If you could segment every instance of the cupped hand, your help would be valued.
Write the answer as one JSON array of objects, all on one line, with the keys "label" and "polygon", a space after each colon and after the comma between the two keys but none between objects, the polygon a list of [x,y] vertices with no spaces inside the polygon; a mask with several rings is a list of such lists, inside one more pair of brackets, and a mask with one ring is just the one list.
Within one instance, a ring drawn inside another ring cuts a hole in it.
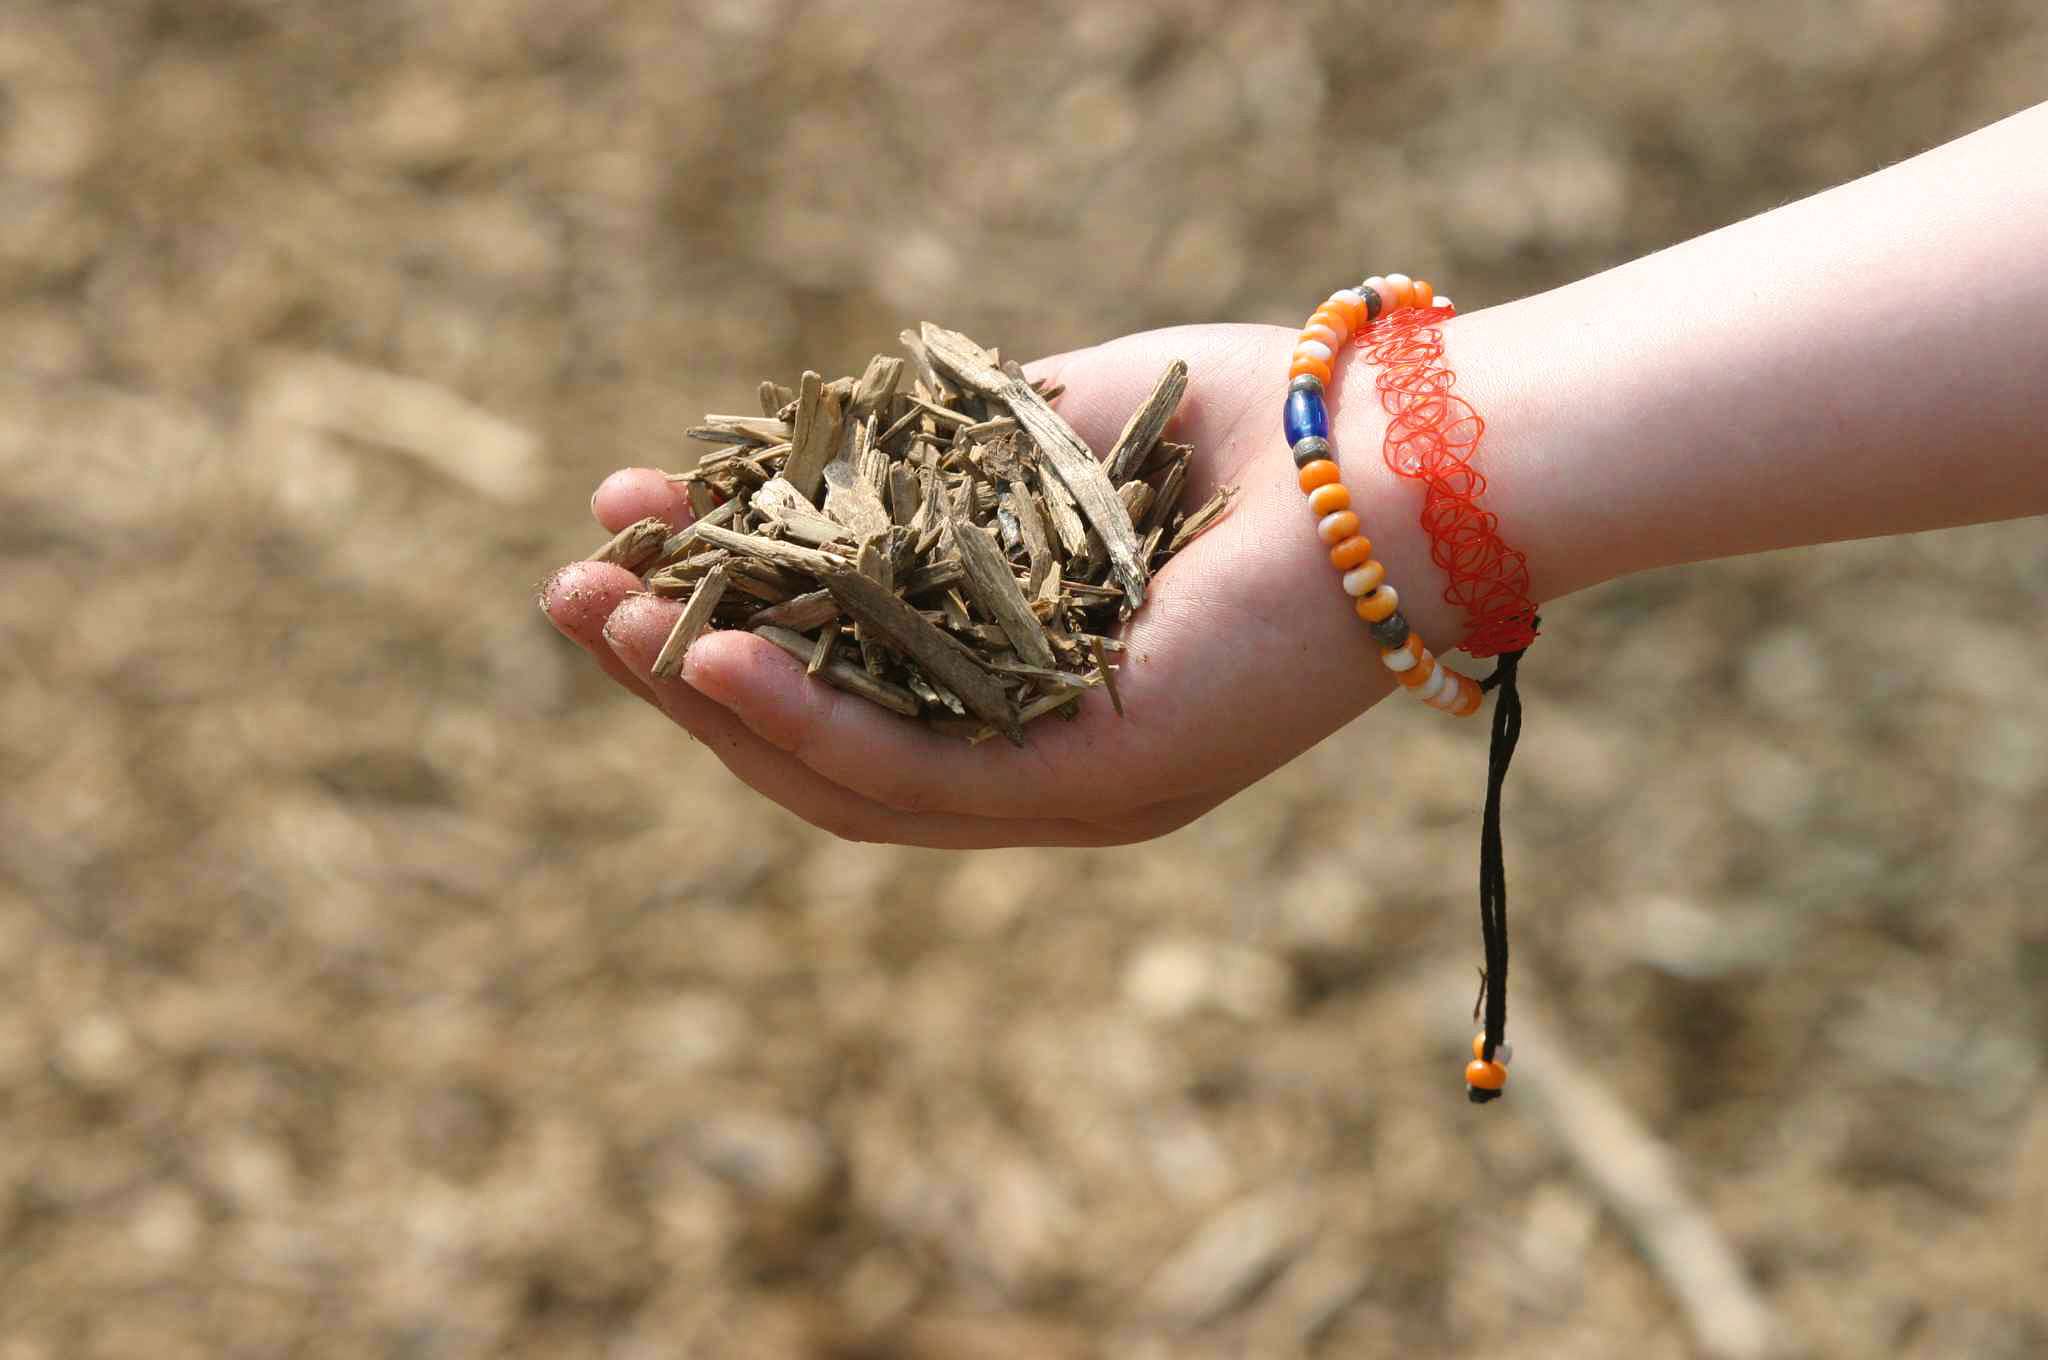
[{"label": "cupped hand", "polygon": [[[1264,326],[1210,325],[1148,332],[1031,364],[1030,374],[1065,386],[1056,408],[1097,451],[1105,450],[1173,358],[1190,365],[1189,389],[1168,435],[1197,449],[1183,504],[1200,504],[1217,485],[1236,484],[1241,493],[1224,519],[1164,565],[1126,631],[1118,678],[1125,714],[1121,718],[1100,690],[1088,693],[1075,720],[1043,719],[1029,726],[1022,749],[997,740],[971,746],[807,678],[800,663],[770,643],[738,630],[706,633],[690,648],[679,678],[655,678],[652,667],[681,604],[639,592],[638,578],[616,566],[585,561],[562,568],[543,588],[543,606],[558,629],[586,649],[605,672],[706,744],[737,777],[807,821],[847,839],[955,848],[1019,845],[1101,845],[1147,839],[1184,825],[1307,749],[1389,691],[1389,681],[1330,569],[1299,491],[1279,422],[1292,332]],[[593,513],[609,532],[652,514],[679,528],[691,518],[682,490],[651,469],[626,469],[606,479],[593,498]]]}]

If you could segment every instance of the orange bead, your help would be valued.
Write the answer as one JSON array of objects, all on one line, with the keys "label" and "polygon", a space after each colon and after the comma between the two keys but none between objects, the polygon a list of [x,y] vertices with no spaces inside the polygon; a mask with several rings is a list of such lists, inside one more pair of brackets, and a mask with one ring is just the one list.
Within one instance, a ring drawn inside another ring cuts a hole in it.
[{"label": "orange bead", "polygon": [[1434,285],[1425,280],[1417,279],[1410,282],[1411,305],[1418,308],[1426,308],[1431,306],[1435,295]]},{"label": "orange bead", "polygon": [[1373,544],[1367,537],[1353,536],[1336,545],[1330,552],[1330,560],[1337,569],[1347,571],[1360,565],[1370,559]]},{"label": "orange bead", "polygon": [[1290,379],[1306,375],[1313,375],[1327,386],[1332,380],[1332,372],[1328,364],[1312,355],[1297,353],[1292,357],[1289,373]]},{"label": "orange bead", "polygon": [[1309,494],[1308,504],[1311,510],[1319,517],[1350,508],[1352,495],[1342,483],[1332,482],[1318,487]]},{"label": "orange bead", "polygon": [[1310,326],[1321,325],[1330,329],[1337,337],[1340,345],[1349,338],[1356,328],[1349,315],[1334,309],[1331,304],[1327,303],[1317,309],[1310,319]]},{"label": "orange bead", "polygon": [[1483,1090],[1497,1091],[1503,1089],[1507,1080],[1507,1069],[1498,1063],[1476,1059],[1467,1065],[1465,1074],[1468,1085]]},{"label": "orange bead", "polygon": [[1343,344],[1343,333],[1327,317],[1325,313],[1318,312],[1302,330],[1297,341],[1316,341],[1331,348],[1333,352]]},{"label": "orange bead", "polygon": [[1321,310],[1334,311],[1345,318],[1354,333],[1365,322],[1365,308],[1362,302],[1353,302],[1346,299],[1333,296],[1323,304]]},{"label": "orange bead", "polygon": [[1483,701],[1483,692],[1477,683],[1468,677],[1461,677],[1460,694],[1458,699],[1449,710],[1454,716],[1462,717],[1471,716],[1477,712]]},{"label": "orange bead", "polygon": [[[1512,1058],[1512,1044],[1504,1038],[1496,1050],[1494,1062],[1505,1069],[1510,1065]],[[1485,1033],[1482,1029],[1475,1036],[1473,1043],[1474,1057],[1484,1061]]]},{"label": "orange bead", "polygon": [[1311,493],[1321,486],[1338,483],[1340,475],[1337,463],[1328,459],[1317,459],[1300,468],[1298,480],[1301,490],[1305,493]]},{"label": "orange bead", "polygon": [[1341,510],[1324,516],[1318,523],[1317,531],[1323,543],[1333,546],[1355,535],[1359,525],[1359,519],[1354,511]]},{"label": "orange bead", "polygon": [[1358,600],[1355,609],[1360,618],[1371,623],[1382,622],[1398,609],[1398,596],[1392,586],[1382,585],[1367,596]]},{"label": "orange bead", "polygon": [[1425,647],[1422,651],[1417,664],[1407,670],[1396,673],[1397,682],[1404,688],[1415,689],[1427,683],[1434,672],[1437,664],[1433,655]]}]

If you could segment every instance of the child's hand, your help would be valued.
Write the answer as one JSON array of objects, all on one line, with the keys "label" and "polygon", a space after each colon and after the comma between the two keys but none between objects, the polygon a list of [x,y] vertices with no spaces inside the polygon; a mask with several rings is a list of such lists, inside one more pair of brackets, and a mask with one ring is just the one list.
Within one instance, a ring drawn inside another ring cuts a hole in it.
[{"label": "child's hand", "polygon": [[[1187,360],[1191,383],[1169,436],[1197,448],[1183,505],[1198,505],[1221,483],[1242,490],[1226,517],[1165,565],[1126,631],[1117,679],[1127,714],[1118,718],[1105,692],[1090,692],[1073,722],[1049,716],[1029,725],[1023,749],[998,740],[971,746],[806,678],[801,664],[770,643],[739,631],[708,632],[690,648],[680,679],[654,679],[650,668],[682,606],[637,592],[637,578],[615,566],[584,562],[562,569],[544,589],[549,618],[615,678],[707,744],[735,775],[806,820],[846,838],[965,849],[1003,845],[1099,845],[1149,839],[1187,823],[1305,750],[1389,690],[1389,680],[1331,571],[1304,506],[1279,423],[1292,333],[1269,327],[1216,325],[1150,332],[1037,363],[1030,373],[1065,385],[1056,408],[1097,451],[1106,449],[1172,358]],[[658,472],[630,468],[605,479],[592,506],[608,532],[651,514],[679,527],[691,517],[685,497]]]}]

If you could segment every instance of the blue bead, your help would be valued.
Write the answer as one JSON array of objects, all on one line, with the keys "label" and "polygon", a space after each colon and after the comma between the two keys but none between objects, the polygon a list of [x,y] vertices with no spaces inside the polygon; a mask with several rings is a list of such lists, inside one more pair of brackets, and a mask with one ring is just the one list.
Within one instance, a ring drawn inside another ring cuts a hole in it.
[{"label": "blue bead", "polygon": [[1328,438],[1328,420],[1322,394],[1317,391],[1290,391],[1286,402],[1284,422],[1287,441],[1292,445],[1307,437]]}]

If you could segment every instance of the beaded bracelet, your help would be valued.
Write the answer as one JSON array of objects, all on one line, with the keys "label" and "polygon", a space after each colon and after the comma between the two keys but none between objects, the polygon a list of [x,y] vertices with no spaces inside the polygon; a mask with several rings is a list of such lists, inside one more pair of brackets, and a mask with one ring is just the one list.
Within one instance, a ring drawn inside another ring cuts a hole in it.
[{"label": "beaded bracelet", "polygon": [[[1480,999],[1487,1018],[1465,1072],[1468,1096],[1475,1104],[1497,1099],[1504,1090],[1511,1050],[1504,1037],[1507,963],[1505,880],[1499,825],[1500,790],[1520,731],[1521,712],[1515,677],[1522,652],[1536,634],[1535,605],[1528,599],[1526,561],[1500,543],[1494,519],[1474,504],[1485,483],[1467,460],[1485,426],[1466,402],[1448,393],[1455,376],[1442,366],[1441,334],[1429,326],[1456,312],[1427,282],[1392,273],[1334,293],[1312,314],[1292,355],[1283,425],[1305,495],[1346,592],[1398,683],[1432,706],[1457,716],[1476,714],[1486,690],[1498,689],[1482,835],[1481,912],[1486,958]],[[1423,523],[1432,540],[1432,558],[1453,580],[1446,598],[1465,606],[1472,626],[1464,647],[1476,655],[1500,655],[1495,672],[1482,683],[1443,667],[1398,609],[1399,597],[1372,551],[1335,462],[1324,395],[1338,351],[1356,334],[1366,357],[1382,366],[1377,385],[1390,418],[1384,451],[1390,468],[1427,484]]]}]

